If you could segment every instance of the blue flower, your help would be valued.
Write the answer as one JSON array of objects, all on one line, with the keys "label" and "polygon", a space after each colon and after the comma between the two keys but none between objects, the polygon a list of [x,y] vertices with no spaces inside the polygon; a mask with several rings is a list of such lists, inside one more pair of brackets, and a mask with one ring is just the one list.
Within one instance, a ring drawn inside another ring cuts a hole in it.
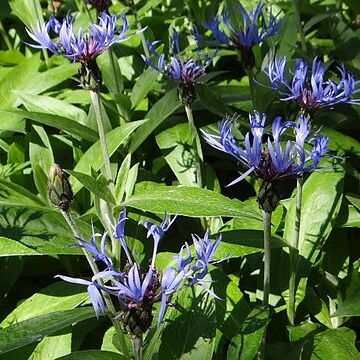
[{"label": "blue flower", "polygon": [[158,42],[148,43],[150,53],[156,58],[155,63],[152,58],[141,55],[145,63],[157,71],[184,86],[191,86],[198,82],[203,75],[205,75],[207,66],[212,62],[213,58],[206,55],[202,55],[200,38],[196,29],[193,34],[198,45],[198,49],[196,57],[188,57],[183,55],[180,50],[179,41],[179,34],[175,29],[170,40],[170,54],[168,62],[165,59],[165,54],[160,54],[156,51],[155,46]]},{"label": "blue flower", "polygon": [[101,315],[105,315],[106,311],[106,307],[98,285],[95,281],[89,281],[81,279],[64,276],[60,275],[56,275],[55,278],[59,278],[67,282],[87,286],[87,290],[89,295],[90,300],[92,304],[97,318]]},{"label": "blue flower", "polygon": [[340,75],[340,80],[336,82],[330,79],[324,80],[325,70],[325,66],[323,62],[314,57],[310,75],[307,62],[301,59],[296,60],[295,69],[292,74],[292,80],[288,81],[286,72],[288,59],[285,57],[281,59],[276,59],[269,64],[268,68],[265,72],[268,76],[271,83],[271,87],[279,92],[283,101],[294,101],[306,112],[311,112],[317,109],[333,106],[340,103],[360,104],[360,99],[353,99],[352,96],[360,91],[356,88],[360,81],[355,81],[354,75],[346,71],[344,65],[338,68]]},{"label": "blue flower", "polygon": [[[152,308],[154,303],[160,302],[160,312],[157,325],[160,326],[171,298],[176,292],[188,286],[199,285],[211,294],[217,296],[204,284],[209,281],[204,279],[209,269],[209,264],[220,242],[220,237],[214,242],[210,241],[208,231],[203,238],[193,236],[194,245],[196,252],[196,256],[192,256],[189,245],[185,243],[176,256],[176,265],[169,267],[162,272],[155,269],[155,262],[158,246],[164,234],[174,222],[176,217],[170,218],[165,211],[164,219],[160,225],[156,225],[149,221],[145,221],[144,225],[148,230],[148,237],[152,236],[154,240],[154,248],[151,263],[146,271],[133,261],[125,266],[123,272],[114,269],[110,258],[104,256],[106,233],[102,238],[100,251],[95,242],[95,238],[102,235],[94,233],[89,243],[83,241],[81,246],[103,261],[110,264],[105,270],[93,275],[91,281],[59,275],[55,276],[68,282],[87,286],[90,298],[97,316],[105,313],[106,309],[103,299],[104,292],[116,297],[122,309],[115,318],[121,318],[124,322],[128,331],[134,335],[138,335],[137,331],[144,331],[150,326],[152,318]],[[120,212],[117,225],[110,224],[114,231],[114,236],[121,241],[122,246],[127,251],[128,259],[132,259],[125,240],[124,229],[126,217],[126,209]]]},{"label": "blue flower", "polygon": [[143,225],[144,225],[146,229],[148,229],[147,237],[152,236],[154,241],[153,254],[151,263],[151,267],[154,268],[155,264],[155,260],[157,252],[158,246],[161,240],[165,233],[170,227],[176,219],[176,215],[172,219],[168,217],[166,212],[165,212],[163,220],[160,226],[156,225],[149,221],[145,221]]},{"label": "blue flower", "polygon": [[125,223],[127,218],[126,215],[126,208],[125,208],[119,213],[118,220],[118,221],[115,227],[109,219],[108,220],[110,224],[114,231],[113,236],[120,241],[122,247],[125,252],[126,255],[130,266],[133,266],[133,261],[126,243],[125,236]]},{"label": "blue flower", "polygon": [[[264,5],[260,1],[256,9],[251,9],[249,13],[247,13],[243,6],[239,3],[239,11],[243,19],[243,24],[235,27],[231,24],[229,14],[226,10],[221,17],[216,16],[210,23],[206,24],[206,27],[212,31],[213,35],[218,42],[224,45],[234,47],[239,50],[250,49],[254,46],[264,41],[271,36],[276,35],[280,27],[282,22],[277,20],[277,16],[273,16],[270,12],[268,23],[267,25],[261,16]],[[226,32],[221,29],[219,25],[223,22],[228,31]]]},{"label": "blue flower", "polygon": [[221,236],[219,236],[214,243],[209,238],[209,233],[207,230],[203,238],[201,238],[197,235],[192,235],[193,241],[197,255],[197,259],[195,264],[192,270],[195,273],[193,277],[192,284],[196,284],[204,278],[208,272],[208,268],[209,264],[221,241]]},{"label": "blue flower", "polygon": [[[99,16],[99,24],[91,24],[87,33],[81,27],[76,34],[74,28],[74,19],[69,13],[61,24],[55,17],[51,17],[49,21],[30,30],[26,29],[28,34],[38,45],[30,45],[36,48],[46,48],[57,55],[63,55],[72,60],[84,63],[88,63],[102,53],[110,48],[114,44],[123,41],[127,39],[128,24],[125,15],[121,16],[123,24],[121,28],[116,27],[119,16],[111,16],[104,12]],[[51,31],[58,35],[58,40],[52,40],[49,35]]]},{"label": "blue flower", "polygon": [[[101,261],[106,265],[107,269],[112,269],[113,264],[111,258],[105,254],[105,248],[107,237],[107,232],[106,232],[102,235],[98,233],[95,233],[93,225],[92,226],[92,235],[90,239],[90,242],[87,242],[79,237],[78,240],[81,244],[74,244],[71,246],[84,248],[84,249],[92,254],[95,261]],[[96,243],[96,237],[102,237],[100,244],[100,250],[98,247]]]},{"label": "blue flower", "polygon": [[[311,138],[309,119],[300,114],[299,125],[291,121],[282,122],[279,116],[273,121],[272,130],[266,142],[263,138],[266,116],[255,111],[254,114],[249,114],[251,131],[246,134],[243,147],[239,144],[232,134],[232,130],[234,119],[228,118],[219,123],[220,136],[203,132],[205,140],[212,146],[217,149],[227,153],[236,158],[245,170],[241,176],[229,184],[229,186],[234,184],[242,180],[251,173],[266,182],[271,182],[278,179],[296,176],[306,172],[311,172],[317,168],[320,160],[328,151],[327,145],[329,141],[327,137],[316,134]],[[282,136],[288,129],[292,129],[295,134],[295,141],[289,140],[285,142]],[[306,140],[313,144],[313,149],[309,151],[305,150],[304,144]]]}]

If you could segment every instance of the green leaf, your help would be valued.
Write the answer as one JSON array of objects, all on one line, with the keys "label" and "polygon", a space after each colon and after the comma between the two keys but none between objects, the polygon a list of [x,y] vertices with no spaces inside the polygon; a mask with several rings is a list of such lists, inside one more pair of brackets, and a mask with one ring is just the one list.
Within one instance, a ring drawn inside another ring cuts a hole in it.
[{"label": "green leaf", "polygon": [[194,156],[191,152],[192,150],[192,146],[189,131],[189,125],[186,123],[181,123],[169,129],[167,129],[156,136],[156,141],[164,156],[168,164],[181,184],[187,186],[193,186],[196,182],[196,168]]},{"label": "green leaf", "polygon": [[0,179],[0,204],[7,203],[23,205],[44,205],[44,202],[38,197],[28,190],[21,186],[16,184],[9,181],[3,180]]},{"label": "green leaf", "polygon": [[15,114],[11,111],[0,111],[0,130],[5,130],[23,133],[25,133],[25,120],[23,116]]},{"label": "green leaf", "polygon": [[53,127],[66,132],[73,136],[78,137],[82,139],[94,142],[98,140],[98,136],[96,132],[90,128],[77,122],[74,120],[63,117],[56,115],[38,112],[30,112],[22,110],[11,110],[14,114],[30,119],[38,123],[49,126]]},{"label": "green leaf", "polygon": [[40,195],[42,199],[46,202],[48,202],[47,193],[47,188],[48,178],[47,174],[51,166],[54,162],[54,158],[51,145],[48,137],[44,129],[40,126],[32,125],[35,132],[31,138],[29,145],[29,155],[32,166],[33,172],[34,181]]},{"label": "green leaf", "polygon": [[37,346],[29,358],[29,360],[44,360],[42,359],[53,360],[57,359],[60,357],[71,353],[72,335],[70,329],[65,329],[57,333],[50,336],[46,336]]},{"label": "green leaf", "polygon": [[83,125],[87,124],[86,123],[87,115],[85,111],[65,101],[54,98],[49,96],[25,94],[18,92],[17,95],[21,98],[23,103],[28,111],[38,113],[44,113],[48,114],[55,115],[75,121]]},{"label": "green leaf", "polygon": [[344,293],[343,294],[342,299],[339,303],[338,308],[332,316],[360,316],[360,276],[359,271],[353,270],[349,276],[343,280]]},{"label": "green leaf", "polygon": [[234,199],[232,200],[222,195],[212,191],[195,187],[154,186],[154,188],[135,195],[131,197],[122,204],[122,206],[130,206],[145,211],[163,214],[166,210],[168,214],[176,214],[184,216],[197,217],[228,216],[229,217],[251,217],[258,218],[258,215],[254,214],[246,209],[241,201]]},{"label": "green leaf", "polygon": [[153,88],[159,75],[159,73],[153,69],[152,68],[148,68],[147,70],[142,73],[136,81],[131,93],[130,100],[131,100],[132,108],[135,108],[141,101]]},{"label": "green leaf", "polygon": [[[9,204],[0,205],[0,223],[2,224],[0,228],[0,235],[9,239],[8,241],[0,242],[0,256],[6,256],[25,255],[27,247],[29,249],[27,255],[33,255],[44,254],[48,255],[53,254],[61,254],[78,255],[82,252],[77,248],[68,246],[75,243],[74,236],[59,211],[55,210],[50,210],[43,207]],[[89,230],[89,225],[78,221],[78,225],[81,226],[82,232],[88,236]]]},{"label": "green leaf", "polygon": [[118,173],[115,184],[115,194],[116,202],[120,202],[123,201],[125,193],[125,189],[127,181],[129,174],[131,163],[131,154],[128,154],[123,161],[118,172]]},{"label": "green leaf", "polygon": [[40,61],[38,56],[33,56],[29,58],[26,58],[18,65],[13,68],[2,80],[0,84],[0,109],[6,109],[19,106],[22,102],[17,93],[28,94],[39,94],[57,85],[63,81],[76,74],[78,67],[76,64],[67,64],[39,73],[38,69],[40,65]]},{"label": "green leaf", "polygon": [[26,26],[28,28],[30,28],[38,23],[38,19],[43,23],[42,15],[42,11],[39,0],[32,1],[24,0],[9,0],[9,4],[11,8],[13,14],[19,18]]},{"label": "green leaf", "polygon": [[38,70],[40,63],[39,56],[34,56],[30,58],[26,58],[22,61],[9,72],[2,80],[0,84],[0,109],[4,109],[20,105],[21,101],[18,100],[18,96],[13,93],[13,90],[17,90],[27,92],[30,86],[33,87],[34,85],[34,80],[38,74]]},{"label": "green leaf", "polygon": [[138,130],[132,140],[129,151],[133,153],[161,123],[176,110],[180,107],[181,104],[178,97],[178,93],[176,88],[171,90],[152,106],[151,110],[147,113],[145,117],[148,121],[142,126]]},{"label": "green leaf", "polygon": [[44,337],[75,323],[91,318],[95,316],[93,308],[88,307],[84,308],[79,308],[70,310],[58,311],[35,317],[9,326],[3,329],[0,329],[0,354],[2,354],[42,339]]},{"label": "green leaf", "polygon": [[39,252],[38,252],[30,247],[23,245],[21,242],[1,236],[0,239],[0,257],[7,256],[16,256],[37,255],[43,255]]},{"label": "green leaf", "polygon": [[228,107],[224,104],[220,97],[206,86],[207,85],[201,84],[196,88],[196,90],[200,101],[205,108],[211,112],[222,117],[231,112]]},{"label": "green leaf", "polygon": [[339,359],[343,360],[354,360],[359,358],[359,354],[355,346],[356,335],[355,332],[345,327],[334,330],[327,330],[323,331],[323,328],[317,324],[307,322],[294,327],[288,327],[291,341],[293,345],[299,346],[298,343],[302,347],[301,352],[301,358],[314,360],[318,359],[335,360]]},{"label": "green leaf", "polygon": [[[74,169],[74,171],[90,175],[91,173],[91,169],[98,171],[104,163],[103,157],[102,156],[100,140],[99,140],[94,144],[86,151],[77,164]],[[111,156],[121,145],[125,143],[128,138],[135,130],[137,128],[145,122],[145,120],[138,120],[118,127],[110,131],[106,135],[106,139],[108,147],[109,156]],[[82,188],[82,184],[78,181],[75,178],[71,177],[72,188],[74,193],[76,193]]]},{"label": "green leaf", "polygon": [[83,287],[61,281],[58,281],[41,290],[22,302],[1,322],[0,327],[4,328],[14,324],[20,322],[42,315],[56,311],[72,309],[81,304],[88,299],[88,294]]},{"label": "green leaf", "polygon": [[[297,304],[304,298],[307,279],[311,264],[314,263],[334,226],[339,213],[343,196],[343,188],[344,174],[343,167],[338,165],[335,171],[321,171],[313,173],[306,181],[303,187],[301,222],[299,240],[299,254],[301,260],[298,272],[302,278],[298,287],[297,300]],[[294,198],[291,202],[289,210],[285,219],[284,238],[291,244],[295,236],[294,229],[295,217],[296,199]]]},{"label": "green leaf", "polygon": [[315,335],[314,338],[313,348],[311,358],[313,360],[319,359],[334,360],[354,360],[359,359],[359,353],[355,345],[356,336],[355,332],[349,329],[345,328],[341,328],[334,330],[326,330],[322,332]]},{"label": "green leaf", "polygon": [[[263,251],[263,230],[230,230],[228,231],[218,232],[222,235],[222,240],[214,256],[214,259],[219,260],[226,258],[234,258],[243,256]],[[276,234],[272,234],[271,239],[271,247],[274,248],[289,247],[290,245],[286,241]]]},{"label": "green leaf", "polygon": [[94,179],[92,176],[74,171],[70,170],[67,170],[68,173],[82,183],[86,189],[87,189],[93,194],[98,196],[102,199],[112,204],[116,204],[115,200],[107,184],[107,180],[102,177],[98,179]]},{"label": "green leaf", "polygon": [[239,288],[239,279],[232,275],[231,278],[227,277],[219,268],[214,267],[211,271],[211,276],[214,281],[212,285],[215,294],[223,300],[215,301],[217,323],[217,327],[228,340],[231,340],[237,333],[242,323],[250,312],[250,308],[244,296]]},{"label": "green leaf", "polygon": [[330,139],[329,144],[329,149],[336,151],[340,154],[344,154],[351,153],[355,154],[360,157],[360,142],[351,137],[336,130],[326,127],[322,127],[320,132],[324,135],[328,135]]},{"label": "green leaf", "polygon": [[257,354],[261,345],[269,319],[269,311],[261,307],[252,310],[244,322],[240,325],[239,329],[239,333],[233,338],[230,344],[227,356],[227,360],[252,360],[257,358]]},{"label": "green leaf", "polygon": [[168,309],[161,336],[158,357],[159,360],[182,359],[211,359],[214,347],[214,340],[216,327],[215,302],[214,298],[199,287],[194,289],[188,288],[183,291],[177,296],[176,301],[182,311],[178,311],[175,309]]},{"label": "green leaf", "polygon": [[110,93],[114,98],[119,95],[122,95],[123,91],[123,81],[119,65],[118,60],[114,52],[110,49],[111,50],[106,52],[97,57],[97,62],[101,71],[102,77],[104,82]]},{"label": "green leaf", "polygon": [[99,350],[85,350],[81,351],[77,351],[70,354],[56,359],[59,360],[128,360],[128,358],[120,354],[114,352]]}]

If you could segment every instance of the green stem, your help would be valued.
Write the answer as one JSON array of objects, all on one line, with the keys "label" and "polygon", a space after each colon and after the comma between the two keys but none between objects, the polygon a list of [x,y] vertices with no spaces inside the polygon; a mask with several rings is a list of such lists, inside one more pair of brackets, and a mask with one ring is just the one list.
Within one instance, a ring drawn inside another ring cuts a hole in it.
[{"label": "green stem", "polygon": [[[115,81],[116,89],[116,94],[121,94],[123,89],[122,90],[122,86],[120,86],[121,82],[121,79],[119,79],[118,74],[115,67],[114,56],[115,56],[113,51],[110,47],[107,53],[109,57],[111,70]],[[124,115],[127,115],[123,113],[119,104],[118,103],[118,99],[114,99],[120,118],[120,125],[124,125],[126,122],[130,120],[129,118]]]},{"label": "green stem", "polygon": [[136,24],[140,37],[144,51],[146,57],[150,57],[150,54],[146,40],[143,30],[140,20],[138,16],[137,9],[135,4],[134,1],[131,1],[131,9],[133,13],[135,20]]},{"label": "green stem", "polygon": [[[122,345],[122,347],[125,356],[130,357],[123,331],[122,327],[118,320],[114,320],[114,316],[116,315],[116,310],[110,296],[107,292],[103,291],[102,290],[102,294],[106,305],[110,313],[110,318],[117,334]],[[68,224],[74,235],[76,239],[82,239],[81,231],[77,225],[75,220],[70,212],[68,211],[61,210],[62,215]],[[94,275],[98,274],[99,270],[93,258],[89,252],[85,248],[81,247],[84,254],[87,260]],[[103,281],[100,279],[97,279],[98,283],[103,286]],[[82,245],[79,240],[79,245]]]},{"label": "green stem", "polygon": [[300,232],[301,213],[302,201],[303,178],[301,175],[297,180],[296,208],[294,230],[294,237],[292,247],[289,252],[290,258],[290,267],[289,290],[289,296],[287,309],[287,313],[290,324],[294,325],[296,309],[295,310],[296,298],[296,277],[298,261],[298,252]]},{"label": "green stem", "polygon": [[203,186],[202,172],[203,166],[203,158],[201,149],[200,138],[199,138],[197,130],[194,123],[193,113],[191,107],[192,106],[185,104],[187,105],[184,105],[188,121],[191,140],[191,144],[194,152],[195,163],[196,169],[196,181],[199,187],[202,188]]},{"label": "green stem", "polygon": [[143,343],[142,336],[138,337],[136,337],[132,339],[133,345],[134,354],[135,360],[143,360]]},{"label": "green stem", "polygon": [[5,43],[9,50],[13,50],[13,47],[11,43],[7,33],[4,28],[3,24],[0,19],[0,34],[1,34],[3,38]]},{"label": "green stem", "polygon": [[110,158],[107,145],[105,132],[102,119],[101,110],[101,105],[100,101],[99,92],[94,90],[90,90],[90,95],[92,102],[95,114],[98,130],[101,146],[105,169],[105,173],[111,193],[114,195],[115,192],[114,187],[114,182],[112,176],[110,161]]},{"label": "green stem", "polygon": [[269,303],[270,283],[270,278],[271,272],[270,274],[271,260],[271,217],[272,213],[270,212],[263,211],[263,217],[264,239],[264,272],[263,295],[263,305],[267,307]]},{"label": "green stem", "polygon": [[295,11],[296,20],[298,29],[300,36],[301,43],[302,49],[305,52],[307,52],[307,48],[305,36],[301,22],[301,16],[299,6],[299,0],[293,0],[293,3]]}]

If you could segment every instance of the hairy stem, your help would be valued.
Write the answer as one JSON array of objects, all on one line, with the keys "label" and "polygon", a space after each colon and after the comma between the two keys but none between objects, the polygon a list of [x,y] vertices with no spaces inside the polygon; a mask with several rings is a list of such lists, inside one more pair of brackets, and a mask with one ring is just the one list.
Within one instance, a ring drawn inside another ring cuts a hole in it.
[{"label": "hairy stem", "polygon": [[296,276],[298,261],[298,251],[300,232],[301,213],[302,201],[303,178],[301,175],[297,180],[296,208],[294,230],[293,248],[290,249],[290,267],[289,290],[289,296],[287,309],[287,313],[290,324],[294,326],[296,308],[295,310],[296,296]]},{"label": "hairy stem", "polygon": [[[116,315],[116,311],[110,295],[104,291],[101,291],[106,305],[110,313],[110,318],[121,343],[123,351],[125,356],[130,357],[129,353],[125,339],[123,330],[121,325],[118,320],[115,320],[114,317]],[[68,211],[61,210],[61,212],[73,233],[76,239],[83,238],[80,230],[75,220],[70,212]],[[87,260],[94,275],[99,273],[99,270],[93,258],[89,252],[85,248],[81,247],[84,254]],[[103,281],[100,279],[97,280],[100,285],[103,285]],[[79,246],[81,243],[79,240]]]},{"label": "hairy stem", "polygon": [[263,218],[264,240],[264,271],[263,294],[263,305],[267,307],[269,303],[270,283],[270,278],[271,256],[271,217],[272,213],[270,212],[263,211]]},{"label": "hairy stem", "polygon": [[143,360],[143,343],[142,336],[138,337],[136,337],[132,339],[134,354],[134,356],[135,360]]},{"label": "hairy stem", "polygon": [[115,193],[114,186],[114,182],[112,176],[110,161],[110,158],[107,145],[106,138],[101,112],[100,96],[98,91],[90,90],[90,94],[95,114],[98,130],[101,145],[101,149],[103,157],[105,169],[105,173],[111,193],[113,194]]},{"label": "hairy stem", "polygon": [[298,29],[300,36],[301,43],[302,49],[305,52],[307,52],[307,48],[305,36],[301,22],[301,16],[299,6],[299,0],[293,0],[293,3],[295,11],[296,20]]},{"label": "hairy stem", "polygon": [[194,153],[195,164],[196,170],[196,181],[199,187],[202,188],[203,186],[202,172],[203,168],[203,158],[201,149],[200,138],[199,138],[197,130],[194,123],[193,114],[192,110],[190,105],[184,105],[188,121],[189,126],[189,130],[191,138],[191,142]]}]

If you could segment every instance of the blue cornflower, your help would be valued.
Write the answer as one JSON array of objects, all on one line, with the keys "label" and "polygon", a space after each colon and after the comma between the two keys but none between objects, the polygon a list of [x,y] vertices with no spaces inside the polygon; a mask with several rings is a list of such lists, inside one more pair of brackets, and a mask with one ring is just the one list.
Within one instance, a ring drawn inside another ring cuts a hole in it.
[{"label": "blue cornflower", "polygon": [[97,318],[101,315],[105,315],[106,311],[106,307],[102,296],[100,291],[100,287],[99,286],[95,280],[91,281],[59,275],[56,275],[55,278],[59,278],[67,282],[87,286],[87,290],[89,295],[90,300],[92,304]]},{"label": "blue cornflower", "polygon": [[294,101],[306,112],[311,112],[317,109],[333,106],[340,103],[360,104],[360,99],[353,99],[352,96],[360,91],[356,88],[359,83],[352,74],[346,71],[344,65],[338,68],[340,75],[340,81],[336,82],[330,79],[324,80],[325,71],[325,67],[324,63],[316,58],[313,61],[311,75],[309,74],[307,61],[301,59],[297,59],[291,82],[288,81],[286,72],[288,59],[285,57],[281,59],[276,59],[269,64],[268,69],[264,71],[268,76],[271,83],[271,87],[279,92],[283,101]]},{"label": "blue cornflower", "polygon": [[[218,42],[224,45],[232,47],[241,50],[246,49],[250,49],[254,46],[264,41],[270,37],[277,34],[282,22],[277,20],[277,16],[274,16],[270,13],[268,24],[265,24],[264,20],[261,16],[264,5],[260,1],[256,9],[251,9],[249,14],[240,3],[238,6],[239,10],[243,19],[243,25],[235,27],[231,24],[229,13],[225,10],[221,17],[216,16],[210,23],[206,24],[206,27],[212,31],[213,35]],[[224,23],[225,27],[227,28],[228,32],[223,31],[220,27],[220,23]]]},{"label": "blue cornflower", "polygon": [[[201,79],[206,73],[206,68],[211,64],[215,54],[211,57],[202,54],[200,37],[198,32],[196,29],[193,33],[198,49],[196,57],[189,57],[181,53],[179,42],[179,33],[174,29],[170,42],[169,58],[167,62],[164,54],[160,54],[156,51],[155,46],[159,41],[151,42],[153,43],[148,42],[149,51],[155,59],[155,61],[150,57],[142,56],[145,63],[160,73],[173,80],[178,83],[181,89],[188,89],[191,93],[195,84],[201,81]],[[190,98],[193,95],[189,94]]]},{"label": "blue cornflower", "polygon": [[[102,53],[110,48],[114,44],[123,41],[127,39],[128,24],[125,15],[121,15],[123,24],[121,28],[117,27],[118,15],[112,16],[103,11],[99,17],[99,24],[91,24],[87,33],[81,28],[75,34],[74,25],[75,18],[68,14],[61,24],[55,17],[51,17],[49,21],[41,25],[39,24],[30,30],[26,29],[28,34],[38,45],[30,45],[36,48],[46,48],[57,55],[63,55],[72,60],[84,63],[90,62]],[[53,40],[49,37],[51,31],[58,35],[58,40]]]},{"label": "blue cornflower", "polygon": [[[92,226],[92,235],[90,239],[90,242],[87,242],[79,237],[78,240],[81,244],[73,244],[72,246],[84,248],[86,251],[90,252],[93,256],[95,261],[101,261],[106,265],[107,269],[112,269],[113,264],[111,258],[105,254],[105,248],[107,237],[107,232],[106,232],[102,235],[98,233],[95,233],[93,224]],[[98,247],[96,243],[96,237],[101,237],[100,248],[100,250]]]},{"label": "blue cornflower", "polygon": [[[311,137],[309,120],[304,116],[300,114],[299,125],[291,121],[282,122],[280,117],[275,118],[272,125],[272,131],[269,135],[266,142],[263,137],[265,126],[266,115],[255,112],[249,115],[250,121],[250,131],[245,135],[244,147],[237,142],[232,133],[233,119],[227,118],[219,124],[220,135],[219,136],[203,132],[205,140],[212,146],[217,149],[227,153],[236,158],[246,171],[238,178],[228,185],[232,185],[240,181],[252,173],[257,177],[268,183],[278,179],[297,176],[303,173],[315,170],[318,166],[320,160],[328,151],[328,137],[320,135],[316,133]],[[282,136],[288,129],[292,129],[295,133],[295,141],[283,141]],[[313,144],[313,149],[309,151],[305,149],[304,144],[306,140]]]},{"label": "blue cornflower", "polygon": [[144,225],[146,229],[148,229],[147,237],[152,236],[154,241],[153,254],[151,263],[151,267],[154,268],[156,255],[159,243],[165,233],[176,219],[176,215],[172,219],[168,217],[166,212],[165,212],[163,220],[160,226],[156,225],[149,221],[145,221],[143,225]]},{"label": "blue cornflower", "polygon": [[[117,297],[122,309],[115,318],[121,318],[125,323],[127,330],[133,335],[138,336],[151,325],[152,317],[152,308],[154,303],[160,302],[160,313],[157,326],[161,324],[168,304],[173,294],[183,288],[194,285],[200,285],[211,294],[216,297],[209,288],[203,284],[207,282],[204,278],[208,273],[209,265],[220,241],[220,237],[213,243],[209,238],[208,231],[203,239],[193,235],[193,239],[196,252],[196,256],[192,256],[189,245],[185,242],[176,258],[176,266],[165,269],[163,273],[155,269],[155,260],[159,243],[165,233],[177,217],[170,219],[165,211],[164,219],[160,225],[156,225],[149,221],[145,221],[144,225],[148,230],[148,236],[152,235],[154,242],[152,260],[146,272],[132,260],[125,241],[124,229],[126,217],[126,209],[120,212],[117,226],[111,224],[114,231],[114,236],[120,240],[123,247],[127,252],[130,265],[125,266],[124,272],[117,271],[111,266],[93,276],[91,281],[57,275],[61,279],[68,282],[87,286],[90,298],[97,316],[105,313],[106,309],[101,291]],[[90,243],[83,241],[81,246],[91,252],[96,260],[99,256],[104,262],[112,259],[103,258],[106,233],[102,236],[101,251],[96,247],[95,238],[101,234],[93,233]],[[186,249],[184,257],[184,249]]]},{"label": "blue cornflower", "polygon": [[201,238],[197,235],[192,235],[192,239],[194,244],[197,255],[197,259],[195,264],[192,270],[194,273],[192,284],[196,284],[204,278],[208,272],[208,268],[209,264],[221,241],[221,236],[219,236],[214,243],[209,238],[209,233],[207,230],[203,238]]},{"label": "blue cornflower", "polygon": [[133,266],[133,261],[126,243],[125,234],[125,223],[127,218],[126,215],[126,208],[125,208],[119,213],[118,220],[118,221],[115,227],[109,219],[107,220],[114,231],[113,236],[120,241],[122,247],[125,252],[126,255],[130,266]]}]

